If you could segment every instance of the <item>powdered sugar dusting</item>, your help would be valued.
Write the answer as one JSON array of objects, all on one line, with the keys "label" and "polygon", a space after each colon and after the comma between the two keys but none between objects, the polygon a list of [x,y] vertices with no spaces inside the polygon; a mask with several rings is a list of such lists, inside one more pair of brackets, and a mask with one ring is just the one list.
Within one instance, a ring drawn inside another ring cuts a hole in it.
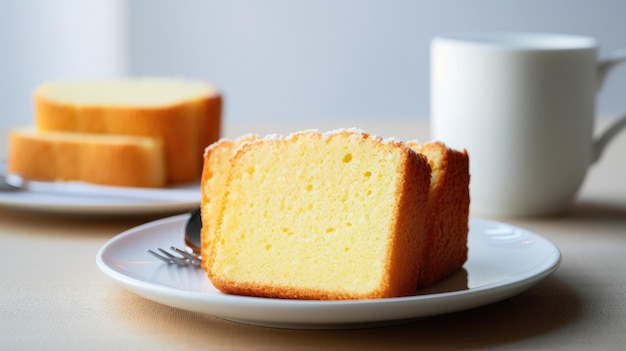
[{"label": "powdered sugar dusting", "polygon": [[[328,139],[334,136],[343,134],[348,136],[350,138],[372,138],[379,141],[385,145],[398,145],[407,146],[406,142],[395,137],[383,138],[380,136],[371,134],[363,129],[356,127],[349,127],[345,128],[339,128],[327,131],[322,133],[319,129],[309,129],[293,132],[286,136],[278,133],[267,134],[262,140],[269,140],[274,141],[285,140],[289,141],[297,138],[300,136],[310,134],[318,134],[324,139]],[[252,134],[245,134],[237,139],[258,137]],[[214,143],[205,149],[205,155],[208,150],[213,147]]]},{"label": "powdered sugar dusting", "polygon": [[363,136],[369,136],[370,134],[363,130],[355,127],[350,127],[352,128],[340,128],[328,131],[323,134],[323,139],[327,139],[334,135],[341,134],[349,134]]},{"label": "powdered sugar dusting", "polygon": [[208,146],[204,149],[203,157],[207,157],[208,153],[212,151],[215,148],[221,143],[231,141],[233,140],[225,137],[223,138],[221,138],[215,142],[214,142]]},{"label": "powdered sugar dusting", "polygon": [[402,140],[392,137],[388,138],[386,138],[382,140],[382,143],[385,144],[404,144],[404,142]]},{"label": "powdered sugar dusting", "polygon": [[207,157],[207,154],[217,147],[220,144],[226,142],[235,142],[241,140],[254,140],[258,139],[258,135],[250,133],[247,133],[240,136],[235,139],[232,139],[227,137],[223,137],[206,147],[204,151],[203,157]]},{"label": "powdered sugar dusting", "polygon": [[273,134],[269,134],[267,135],[262,139],[267,140],[279,140],[283,138],[283,135],[275,133]]}]

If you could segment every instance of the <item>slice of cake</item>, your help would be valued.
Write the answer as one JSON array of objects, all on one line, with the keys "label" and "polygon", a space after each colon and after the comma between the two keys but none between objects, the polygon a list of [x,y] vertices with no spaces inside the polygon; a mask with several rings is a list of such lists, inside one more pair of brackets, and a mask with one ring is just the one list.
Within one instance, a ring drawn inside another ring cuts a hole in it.
[{"label": "slice of cake", "polygon": [[416,140],[406,143],[416,151],[426,156],[432,170],[427,227],[427,235],[426,248],[423,254],[420,269],[418,287],[427,287],[451,275],[462,267],[467,259],[467,242],[470,198],[469,189],[470,176],[469,171],[469,159],[466,151],[460,151],[451,149],[441,142],[431,142],[420,145]]},{"label": "slice of cake", "polygon": [[53,181],[82,181],[106,185],[138,187],[162,187],[166,185],[165,159],[161,140],[147,137],[56,132],[42,132],[32,129],[15,129],[10,131],[9,142],[8,172],[30,180]]},{"label": "slice of cake", "polygon": [[295,133],[287,137],[270,137],[242,144],[232,158],[225,196],[211,251],[202,253],[207,259],[208,274],[214,286],[225,293],[293,299],[366,299],[412,295],[417,288],[423,246],[425,242],[430,172],[426,159],[400,142],[378,138],[357,130],[341,130],[324,134],[313,131]]},{"label": "slice of cake", "polygon": [[168,183],[184,183],[199,179],[201,174],[204,148],[219,139],[221,115],[221,94],[210,84],[179,79],[137,78],[124,79],[66,82],[53,82],[40,85],[34,94],[35,104],[36,125],[39,130],[146,136],[163,139]]},{"label": "slice of cake", "polygon": [[[230,173],[230,158],[241,144],[245,142],[256,140],[258,137],[252,134],[248,134],[233,140],[223,138],[206,148],[204,156],[204,164],[201,183],[202,194],[201,207],[201,217],[203,220],[203,224],[201,232],[201,252],[209,252],[211,251],[218,219],[219,213],[221,209],[227,186],[227,180]],[[208,271],[207,262],[207,255],[203,255],[202,268]]]}]

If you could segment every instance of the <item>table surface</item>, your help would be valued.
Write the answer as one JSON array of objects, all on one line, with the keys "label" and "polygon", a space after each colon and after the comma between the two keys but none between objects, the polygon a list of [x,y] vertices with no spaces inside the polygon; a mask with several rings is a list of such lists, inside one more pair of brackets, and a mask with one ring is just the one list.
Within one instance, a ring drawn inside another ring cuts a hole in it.
[{"label": "table surface", "polygon": [[[428,318],[405,324],[369,329],[317,331],[276,329],[250,326],[227,321],[208,315],[176,309],[144,299],[119,286],[97,268],[95,258],[100,247],[118,233],[156,218],[149,215],[138,217],[101,217],[62,216],[0,207],[0,262],[2,273],[0,284],[0,350],[71,350],[75,349],[176,350],[194,349],[237,350],[247,349],[270,350],[324,350],[485,349],[581,349],[622,350],[626,342],[626,135],[622,132],[608,148],[599,162],[592,167],[570,212],[560,217],[497,219],[533,231],[556,243],[563,255],[562,265],[554,274],[525,292],[503,301],[471,310]],[[312,128],[324,130],[355,126],[385,137],[428,140],[428,124],[407,119],[389,120],[347,120],[302,124],[277,123],[260,125],[225,125],[224,135],[232,137],[248,132],[262,134]],[[602,129],[606,121],[600,121],[598,127]]]}]

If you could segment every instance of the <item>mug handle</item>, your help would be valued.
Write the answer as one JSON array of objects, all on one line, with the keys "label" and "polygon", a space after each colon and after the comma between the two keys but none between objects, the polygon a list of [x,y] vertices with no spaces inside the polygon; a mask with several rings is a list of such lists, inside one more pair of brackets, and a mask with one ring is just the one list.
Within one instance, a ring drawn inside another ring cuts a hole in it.
[{"label": "mug handle", "polygon": [[[593,142],[593,151],[591,163],[595,163],[599,159],[605,148],[612,139],[622,128],[626,127],[626,113],[620,117]],[[598,68],[598,75],[599,79],[598,84],[598,90],[600,90],[610,70],[619,64],[626,63],[626,49],[622,49],[614,52],[609,55],[604,59],[600,61]]]}]

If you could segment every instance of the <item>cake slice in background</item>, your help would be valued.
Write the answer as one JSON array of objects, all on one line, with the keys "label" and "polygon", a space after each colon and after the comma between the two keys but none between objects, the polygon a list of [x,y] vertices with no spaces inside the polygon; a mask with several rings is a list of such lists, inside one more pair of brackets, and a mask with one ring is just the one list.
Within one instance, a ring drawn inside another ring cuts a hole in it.
[{"label": "cake slice in background", "polygon": [[97,184],[136,187],[162,187],[166,185],[166,173],[162,139],[136,136],[92,134],[59,132],[43,132],[32,129],[15,129],[10,131],[9,138],[10,147],[9,152],[8,172],[27,179],[45,181],[82,181]]},{"label": "cake slice in background", "polygon": [[171,184],[191,182],[199,179],[201,175],[204,148],[220,138],[222,98],[216,88],[207,83],[178,79],[154,78],[129,78],[125,79],[97,80],[66,82],[51,82],[40,85],[35,93],[35,116],[37,129],[44,131],[53,131],[144,136],[159,139],[163,142],[167,177],[167,182]]}]

